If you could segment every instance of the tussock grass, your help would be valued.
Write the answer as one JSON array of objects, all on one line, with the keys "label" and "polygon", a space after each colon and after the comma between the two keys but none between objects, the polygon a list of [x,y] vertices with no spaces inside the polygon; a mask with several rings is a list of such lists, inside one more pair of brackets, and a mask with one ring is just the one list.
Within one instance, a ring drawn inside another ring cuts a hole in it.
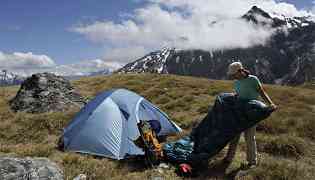
[{"label": "tussock grass", "polygon": [[[58,151],[55,147],[63,128],[74,116],[80,109],[73,109],[64,113],[45,113],[39,114],[13,113],[8,106],[8,101],[13,98],[19,87],[4,88],[0,87],[0,154],[13,154],[17,156],[46,157],[58,163],[64,170],[66,179],[71,179],[81,173],[88,175],[88,179],[94,180],[113,179],[151,179],[155,178],[170,179],[183,179],[174,173],[174,168],[161,172],[143,167],[143,161],[118,161],[79,154]],[[244,179],[313,179],[315,173],[315,90],[308,87],[291,87],[266,85],[266,90],[280,109],[266,120],[260,123],[257,128],[257,143],[260,154],[260,165],[249,173]],[[187,77],[170,75],[144,74],[130,74],[122,75],[117,74],[110,76],[104,76],[85,78],[71,82],[84,97],[91,99],[101,92],[114,88],[125,88],[137,92],[155,104],[168,114],[170,118],[184,129],[184,134],[188,134],[192,128],[202,120],[213,103],[217,94],[232,91],[232,81],[216,81],[200,78]],[[241,163],[247,158],[245,154],[246,148],[243,137],[236,156],[232,164],[226,172],[212,172],[206,173],[194,179],[225,179],[231,175],[230,173],[238,169]],[[215,164],[220,161],[220,157],[210,162]],[[208,171],[217,171],[211,167]],[[171,140],[178,137],[170,137]]]},{"label": "tussock grass", "polygon": [[50,144],[25,144],[7,145],[1,145],[0,148],[1,153],[10,153],[14,154],[19,157],[48,157],[54,153],[55,149],[54,145],[52,143]]},{"label": "tussock grass", "polygon": [[263,180],[275,180],[279,179],[284,180],[294,180],[313,179],[315,175],[315,170],[314,166],[310,166],[302,161],[303,160],[292,160],[267,156],[265,156],[260,163],[260,167],[252,170],[249,175],[248,179]]},{"label": "tussock grass", "polygon": [[301,158],[309,153],[308,144],[304,139],[295,136],[289,135],[282,135],[278,136],[264,136],[263,138],[259,137],[257,139],[258,148],[261,152],[265,152],[274,156],[280,157],[293,158],[297,159]]}]

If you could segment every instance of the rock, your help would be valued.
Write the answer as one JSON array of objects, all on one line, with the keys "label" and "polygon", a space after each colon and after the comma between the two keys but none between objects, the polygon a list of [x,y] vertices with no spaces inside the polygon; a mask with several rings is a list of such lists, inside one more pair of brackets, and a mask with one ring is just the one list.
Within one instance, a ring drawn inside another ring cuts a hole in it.
[{"label": "rock", "polygon": [[165,169],[169,169],[171,167],[165,163],[160,163],[158,167],[159,168]]},{"label": "rock", "polygon": [[54,112],[59,111],[65,111],[73,107],[81,107],[85,104],[85,100],[82,96],[75,92],[69,81],[62,77],[49,73],[38,73],[40,74],[35,74],[25,80],[21,85],[21,87],[16,96],[9,102],[12,110],[16,111],[22,111],[32,113]]},{"label": "rock", "polygon": [[74,180],[86,180],[87,178],[88,177],[84,174],[80,174],[73,179]]},{"label": "rock", "polygon": [[24,158],[24,159],[8,157],[0,157],[0,179],[3,180],[63,180],[63,176],[62,172],[55,163],[51,162],[49,159],[45,158]]}]

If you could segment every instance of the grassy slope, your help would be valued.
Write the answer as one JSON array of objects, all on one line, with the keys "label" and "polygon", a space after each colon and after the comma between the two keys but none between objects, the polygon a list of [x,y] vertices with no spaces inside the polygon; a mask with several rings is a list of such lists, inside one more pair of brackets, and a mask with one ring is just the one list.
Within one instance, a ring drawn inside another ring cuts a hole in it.
[{"label": "grassy slope", "polygon": [[[48,113],[35,115],[22,113],[13,114],[6,103],[15,95],[18,87],[0,88],[0,154],[12,154],[18,156],[36,156],[47,157],[61,165],[64,169],[66,179],[70,179],[81,173],[87,174],[90,179],[124,179],[128,178],[139,179],[150,179],[157,176],[167,179],[182,179],[174,174],[174,169],[164,170],[162,174],[154,170],[147,170],[140,168],[137,162],[120,162],[112,160],[95,158],[74,153],[63,153],[56,150],[55,146],[62,129],[78,110],[77,108],[65,113]],[[244,179],[313,179],[315,173],[315,90],[308,88],[301,88],[270,86],[266,86],[267,91],[280,109],[267,120],[258,125],[257,141],[260,155],[258,167],[250,172]],[[72,82],[81,94],[88,98],[92,98],[99,92],[113,88],[127,88],[140,94],[159,106],[163,110],[188,133],[206,114],[209,106],[213,103],[216,95],[220,92],[230,92],[233,84],[229,81],[212,81],[205,79],[167,75],[154,75],[150,74],[140,75],[115,75],[108,77],[96,77],[82,79]],[[236,157],[230,167],[226,169],[226,174],[234,172],[246,158],[245,153],[246,147],[242,138]],[[213,179],[225,173],[218,173],[217,164],[223,153],[221,153],[216,159],[211,161],[208,169],[198,178],[203,179]]]}]

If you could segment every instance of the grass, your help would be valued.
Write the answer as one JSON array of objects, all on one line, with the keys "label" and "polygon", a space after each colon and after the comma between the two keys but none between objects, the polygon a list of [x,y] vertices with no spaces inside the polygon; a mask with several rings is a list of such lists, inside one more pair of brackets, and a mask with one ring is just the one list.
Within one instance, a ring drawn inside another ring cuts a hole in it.
[{"label": "grass", "polygon": [[[14,113],[9,109],[8,102],[16,93],[19,87],[0,87],[0,154],[9,154],[20,157],[46,157],[59,164],[64,170],[65,179],[72,179],[79,174],[86,174],[90,180],[117,179],[183,179],[174,173],[175,167],[159,172],[153,169],[145,169],[140,161],[118,161],[79,154],[59,151],[55,148],[63,127],[71,120],[79,109],[73,109],[64,113],[46,113],[38,114]],[[278,111],[257,126],[257,142],[260,155],[259,166],[251,171],[242,179],[314,179],[315,175],[315,92],[314,86],[292,87],[266,85],[266,90],[279,107]],[[232,92],[232,81],[216,81],[200,78],[187,77],[170,75],[144,74],[117,75],[102,77],[83,78],[72,82],[75,87],[84,97],[91,99],[101,92],[114,88],[127,88],[140,94],[155,104],[168,114],[173,120],[185,130],[184,134],[188,134],[195,125],[202,120],[213,103],[216,95],[221,92]],[[195,179],[228,179],[239,168],[246,158],[246,146],[242,137],[235,159],[232,164],[221,172],[217,167],[223,155],[224,151],[211,161],[208,169]]]}]

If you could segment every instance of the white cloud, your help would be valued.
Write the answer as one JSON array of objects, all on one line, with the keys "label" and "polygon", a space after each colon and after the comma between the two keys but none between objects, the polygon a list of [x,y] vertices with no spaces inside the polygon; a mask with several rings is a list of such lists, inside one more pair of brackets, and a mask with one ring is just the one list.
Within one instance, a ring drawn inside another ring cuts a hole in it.
[{"label": "white cloud", "polygon": [[39,68],[43,68],[55,66],[55,63],[53,59],[52,59],[46,55],[38,55],[34,54],[31,52],[25,53],[19,52],[15,52],[11,54],[7,54],[0,51],[0,69],[22,69]]},{"label": "white cloud", "polygon": [[284,2],[277,2],[274,0],[232,0],[228,1],[224,0],[197,0],[193,1],[187,0],[149,0],[149,1],[172,8],[188,9],[196,14],[207,14],[226,17],[235,17],[244,14],[251,7],[255,5],[260,7],[269,13],[277,13],[282,14],[288,17],[297,16],[302,16],[309,15],[308,11],[303,10],[299,10],[292,4]]},{"label": "white cloud", "polygon": [[141,57],[147,53],[149,52],[143,47],[139,46],[129,46],[131,47],[115,48],[108,49],[102,59],[106,60],[110,60],[113,62],[119,62],[119,64],[129,62],[132,60],[134,60]]},{"label": "white cloud", "polygon": [[298,11],[294,5],[282,2],[276,2],[273,0],[180,0],[145,0],[149,3],[141,8],[135,9],[133,13],[119,23],[108,21],[96,21],[92,23],[80,25],[72,28],[72,31],[83,35],[93,42],[103,44],[111,49],[106,53],[105,58],[113,59],[117,61],[124,62],[132,60],[134,55],[141,56],[141,53],[154,50],[159,49],[163,46],[169,46],[183,49],[188,48],[195,48],[208,50],[213,49],[219,49],[234,48],[238,47],[242,48],[265,43],[273,32],[270,28],[254,25],[239,18],[249,10],[254,4],[272,14],[290,16],[299,16],[310,15],[305,11]]},{"label": "white cloud", "polygon": [[117,69],[121,67],[121,65],[115,62],[107,62],[103,60],[99,59],[95,59],[93,60],[85,60],[78,63],[66,65],[60,65],[50,69],[47,69],[48,72],[52,72],[56,74],[65,76],[76,75],[86,75],[92,72],[96,72],[104,70],[108,70],[112,71]]},{"label": "white cloud", "polygon": [[22,76],[29,76],[34,73],[51,72],[56,74],[65,76],[82,75],[86,75],[92,72],[96,72],[104,70],[108,70],[112,71],[117,69],[121,67],[121,64],[113,61],[105,61],[100,59],[86,60],[80,61],[79,63],[64,65],[56,65],[53,59],[46,55],[37,55],[30,52],[26,53],[19,52],[15,52],[11,54],[7,54],[0,51],[0,70],[7,70],[10,72],[18,74]]},{"label": "white cloud", "polygon": [[65,65],[58,65],[49,67],[37,68],[30,68],[26,69],[24,68],[20,68],[8,69],[9,71],[10,72],[18,74],[22,76],[30,76],[31,74],[38,73],[48,72],[63,76],[77,76],[88,75],[94,72],[97,72],[105,70],[113,71],[123,66],[116,62],[107,62],[100,59],[95,59],[93,60],[85,60],[78,63],[71,64]]}]

